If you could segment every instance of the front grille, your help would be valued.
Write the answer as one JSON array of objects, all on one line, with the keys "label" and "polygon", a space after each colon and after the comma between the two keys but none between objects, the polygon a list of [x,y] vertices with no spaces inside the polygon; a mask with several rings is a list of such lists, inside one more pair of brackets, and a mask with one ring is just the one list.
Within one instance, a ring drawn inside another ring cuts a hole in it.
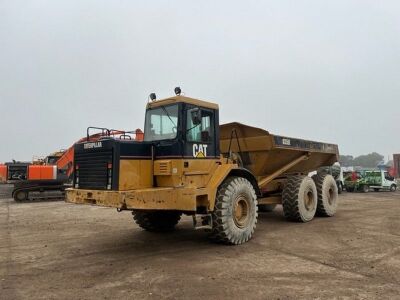
[{"label": "front grille", "polygon": [[[75,153],[75,167],[76,165],[75,183],[79,184],[79,188],[86,189],[107,189],[108,179],[108,165],[112,164],[113,154],[112,149],[108,150],[77,153]],[[77,182],[77,176],[80,180]]]}]

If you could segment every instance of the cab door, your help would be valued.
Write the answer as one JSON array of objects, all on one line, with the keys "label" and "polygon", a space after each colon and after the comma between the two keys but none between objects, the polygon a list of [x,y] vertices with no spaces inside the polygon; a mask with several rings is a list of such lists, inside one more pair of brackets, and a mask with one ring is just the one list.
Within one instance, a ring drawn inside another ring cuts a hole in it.
[{"label": "cab door", "polygon": [[186,185],[192,185],[198,187],[202,187],[206,185],[216,167],[219,160],[218,133],[217,123],[218,119],[217,111],[212,109],[204,108],[191,105],[186,105],[184,117],[185,118],[184,143],[184,159],[183,174],[185,179]]},{"label": "cab door", "polygon": [[185,116],[186,129],[184,134],[185,136],[185,158],[208,159],[217,157],[216,141],[215,110],[198,107],[191,105],[187,105]]},{"label": "cab door", "polygon": [[391,188],[390,187],[393,183],[394,179],[393,177],[389,175],[389,172],[386,171],[382,172],[382,179],[383,187],[387,188]]}]

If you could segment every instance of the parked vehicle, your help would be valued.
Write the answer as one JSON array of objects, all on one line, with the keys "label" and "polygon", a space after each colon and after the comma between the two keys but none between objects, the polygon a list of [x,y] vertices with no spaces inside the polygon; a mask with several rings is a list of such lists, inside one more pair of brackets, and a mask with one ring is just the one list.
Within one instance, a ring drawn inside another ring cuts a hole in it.
[{"label": "parked vehicle", "polygon": [[394,177],[391,176],[388,171],[382,170],[362,170],[348,174],[345,179],[345,187],[348,192],[360,191],[363,192],[369,192],[370,190],[379,191],[383,190],[396,191],[397,187],[397,183]]},{"label": "parked vehicle", "polygon": [[289,220],[299,222],[310,222],[316,214],[323,216],[333,216],[337,208],[338,190],[334,178],[329,174],[318,175],[313,179],[306,175],[322,166],[331,165],[338,161],[338,145],[276,135],[265,130],[238,123],[219,125],[219,108],[217,104],[180,95],[180,88],[175,88],[177,96],[157,101],[154,93],[150,97],[152,101],[147,104],[143,142],[120,140],[105,138],[96,142],[83,142],[75,145],[74,174],[74,189],[66,189],[67,201],[72,203],[104,206],[131,211],[135,222],[145,230],[154,231],[168,231],[173,229],[183,214],[192,216],[194,228],[209,228],[211,240],[229,244],[243,244],[253,236],[259,212],[271,210],[278,204],[282,204],[284,216]]}]

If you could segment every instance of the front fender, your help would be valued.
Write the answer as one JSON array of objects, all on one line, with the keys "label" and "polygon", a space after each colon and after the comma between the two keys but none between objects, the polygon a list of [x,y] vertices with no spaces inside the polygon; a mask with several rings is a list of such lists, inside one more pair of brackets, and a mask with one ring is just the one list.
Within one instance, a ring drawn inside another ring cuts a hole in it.
[{"label": "front fender", "polygon": [[208,191],[209,208],[210,212],[214,210],[216,196],[217,194],[218,188],[224,181],[224,180],[230,176],[234,176],[246,178],[253,186],[258,197],[261,193],[256,179],[252,173],[248,169],[238,167],[238,165],[234,164],[221,164],[214,173],[207,187]]}]

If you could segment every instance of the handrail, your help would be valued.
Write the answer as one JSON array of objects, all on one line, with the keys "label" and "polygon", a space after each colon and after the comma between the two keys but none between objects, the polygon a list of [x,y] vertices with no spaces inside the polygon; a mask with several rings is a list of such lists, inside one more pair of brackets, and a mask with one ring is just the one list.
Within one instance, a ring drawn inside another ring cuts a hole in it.
[{"label": "handrail", "polygon": [[99,127],[92,127],[92,126],[87,128],[87,140],[88,142],[90,137],[89,133],[90,129],[96,129],[101,130],[101,136],[110,136],[110,129]]},{"label": "handrail", "polygon": [[234,132],[235,134],[237,143],[239,151],[240,156],[242,156],[242,153],[239,141],[238,136],[236,129],[237,128],[233,128],[231,132],[230,141],[229,140],[228,154],[226,163],[228,163],[228,160],[231,155],[231,147],[233,136]]}]

